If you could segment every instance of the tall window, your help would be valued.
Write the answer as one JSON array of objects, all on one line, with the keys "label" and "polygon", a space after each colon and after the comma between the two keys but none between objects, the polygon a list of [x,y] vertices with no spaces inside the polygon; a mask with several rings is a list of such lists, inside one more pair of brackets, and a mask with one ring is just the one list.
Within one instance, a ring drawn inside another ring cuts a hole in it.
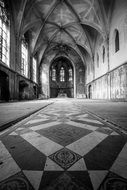
[{"label": "tall window", "polygon": [[36,82],[37,82],[37,61],[34,57],[33,59],[33,81]]},{"label": "tall window", "polygon": [[72,68],[70,68],[69,71],[69,81],[72,81]]},{"label": "tall window", "polygon": [[118,30],[116,30],[115,37],[115,52],[119,51],[119,34]]},{"label": "tall window", "polygon": [[99,56],[97,52],[97,67],[99,67]]},{"label": "tall window", "polygon": [[54,68],[52,68],[52,81],[56,81],[56,69]]},{"label": "tall window", "polygon": [[10,43],[10,36],[9,23],[9,19],[7,18],[7,14],[4,3],[2,0],[0,0],[0,60],[4,63],[9,66],[9,55],[10,51],[9,53]]},{"label": "tall window", "polygon": [[60,72],[60,81],[63,82],[65,81],[65,71],[63,67],[61,67]]},{"label": "tall window", "polygon": [[28,48],[27,43],[24,42],[26,41],[22,41],[21,48],[21,74],[25,76],[26,77],[28,77]]},{"label": "tall window", "polygon": [[103,64],[105,61],[105,47],[103,45]]},{"label": "tall window", "polygon": [[88,69],[88,74],[90,74],[90,65],[89,63],[87,67]]}]

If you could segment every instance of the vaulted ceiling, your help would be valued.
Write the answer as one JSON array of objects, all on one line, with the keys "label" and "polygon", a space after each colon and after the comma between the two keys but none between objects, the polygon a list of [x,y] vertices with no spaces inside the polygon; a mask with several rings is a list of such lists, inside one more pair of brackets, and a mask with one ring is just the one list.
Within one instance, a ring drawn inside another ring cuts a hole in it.
[{"label": "vaulted ceiling", "polygon": [[114,0],[8,0],[9,7],[13,14],[13,18],[15,25],[15,29],[17,34],[19,38],[22,38],[24,35],[30,39],[30,49],[32,55],[39,54],[42,60],[46,53],[52,51],[57,55],[62,52],[66,53],[72,50],[78,54],[83,61],[84,59],[84,55],[87,54],[91,57],[93,56],[95,47],[95,43],[98,36],[101,36],[103,40],[107,37],[112,6],[113,6]]}]

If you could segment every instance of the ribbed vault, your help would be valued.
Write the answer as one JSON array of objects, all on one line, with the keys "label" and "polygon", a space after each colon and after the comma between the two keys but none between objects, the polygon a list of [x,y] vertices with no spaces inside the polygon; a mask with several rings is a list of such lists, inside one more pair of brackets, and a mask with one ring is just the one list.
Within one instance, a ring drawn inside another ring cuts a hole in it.
[{"label": "ribbed vault", "polygon": [[[18,37],[21,39],[25,36],[28,36],[30,40],[30,51],[32,55],[38,54],[40,63],[49,51],[53,50],[55,56],[61,53],[62,50],[65,46],[69,48],[74,50],[80,57],[83,62],[85,62],[83,52],[85,51],[92,58],[94,52],[95,42],[98,35],[101,35],[103,39],[107,38],[108,32],[108,28],[107,24],[110,17],[110,11],[113,5],[114,0],[68,0],[8,0],[8,4],[11,8],[15,25],[15,31]],[[67,52],[64,50],[65,55]]]}]

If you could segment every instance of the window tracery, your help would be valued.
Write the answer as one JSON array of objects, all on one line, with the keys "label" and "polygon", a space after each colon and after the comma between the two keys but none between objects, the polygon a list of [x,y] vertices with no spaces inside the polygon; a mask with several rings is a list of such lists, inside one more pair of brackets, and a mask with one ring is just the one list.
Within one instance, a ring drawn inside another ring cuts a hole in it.
[{"label": "window tracery", "polygon": [[26,42],[24,41],[26,40],[22,40],[21,47],[21,74],[25,76],[26,77],[28,77],[28,46]]},{"label": "window tracery", "polygon": [[72,68],[70,68],[69,71],[69,81],[72,81]]},{"label": "window tracery", "polygon": [[63,82],[65,81],[65,71],[63,67],[61,67],[60,72],[60,81]]},{"label": "window tracery", "polygon": [[56,81],[56,69],[54,68],[52,68],[52,81]]},{"label": "window tracery", "polygon": [[10,50],[9,52],[10,44],[10,30],[9,26],[10,24],[7,13],[4,2],[1,0],[0,1],[0,60],[4,63],[9,66],[9,58]]},{"label": "window tracery", "polygon": [[36,82],[37,82],[37,61],[34,57],[33,59],[33,81]]}]

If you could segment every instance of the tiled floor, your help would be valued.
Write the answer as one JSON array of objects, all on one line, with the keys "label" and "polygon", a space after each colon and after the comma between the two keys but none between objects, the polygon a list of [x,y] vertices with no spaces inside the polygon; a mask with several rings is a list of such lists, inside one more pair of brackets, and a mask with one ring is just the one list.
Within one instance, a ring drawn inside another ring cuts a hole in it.
[{"label": "tiled floor", "polygon": [[92,190],[112,190],[116,189],[123,190],[127,190],[127,140],[126,136],[122,136],[84,111],[84,113],[78,104],[78,106],[67,100],[63,101],[61,100],[49,106],[43,110],[26,123],[7,135],[0,138],[0,190],[12,189],[17,190]]}]

